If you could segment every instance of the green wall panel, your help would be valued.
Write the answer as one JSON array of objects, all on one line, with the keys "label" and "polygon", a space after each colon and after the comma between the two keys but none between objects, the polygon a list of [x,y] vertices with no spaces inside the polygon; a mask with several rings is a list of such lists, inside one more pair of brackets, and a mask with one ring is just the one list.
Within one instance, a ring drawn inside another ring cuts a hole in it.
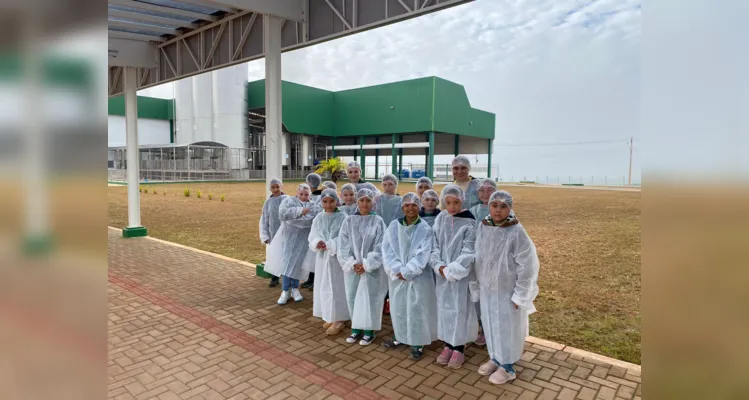
[{"label": "green wall panel", "polygon": [[494,138],[494,114],[471,108],[467,95],[463,86],[440,78],[435,78],[434,129],[436,131],[485,138]]},{"label": "green wall panel", "polygon": [[[154,98],[142,96],[137,97],[138,118],[156,119],[163,120],[174,120],[174,100]],[[108,98],[108,115],[125,116],[125,106],[124,95]]]},{"label": "green wall panel", "polygon": [[[284,125],[289,132],[333,136],[333,128],[333,92],[285,81],[282,84],[282,112]],[[248,82],[247,97],[249,109],[263,108],[265,104],[265,84],[264,80]]]}]

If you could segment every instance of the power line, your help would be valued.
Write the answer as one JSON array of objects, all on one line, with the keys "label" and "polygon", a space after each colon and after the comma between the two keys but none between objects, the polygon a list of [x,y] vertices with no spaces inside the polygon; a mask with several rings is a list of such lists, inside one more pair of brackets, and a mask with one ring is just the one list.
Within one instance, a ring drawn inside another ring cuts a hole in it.
[{"label": "power line", "polygon": [[619,140],[612,140],[590,141],[570,142],[554,143],[514,144],[497,144],[497,147],[535,147],[558,146],[569,146],[576,145],[595,144],[614,143],[618,143],[629,144],[629,139],[621,139]]}]

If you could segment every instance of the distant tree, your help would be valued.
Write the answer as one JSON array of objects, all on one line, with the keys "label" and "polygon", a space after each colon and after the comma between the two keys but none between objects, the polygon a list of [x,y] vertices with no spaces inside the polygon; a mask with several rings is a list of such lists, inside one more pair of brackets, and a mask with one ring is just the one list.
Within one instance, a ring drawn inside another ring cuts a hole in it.
[{"label": "distant tree", "polygon": [[346,173],[346,164],[339,158],[329,158],[331,159],[324,160],[319,163],[315,172],[322,175],[322,174],[329,173],[333,182],[337,182],[342,175]]}]

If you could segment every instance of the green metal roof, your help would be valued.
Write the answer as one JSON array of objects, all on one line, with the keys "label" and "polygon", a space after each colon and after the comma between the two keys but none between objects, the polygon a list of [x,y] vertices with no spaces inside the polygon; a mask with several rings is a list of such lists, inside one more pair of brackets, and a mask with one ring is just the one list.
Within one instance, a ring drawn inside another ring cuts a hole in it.
[{"label": "green metal roof", "polygon": [[[434,131],[490,139],[495,138],[495,114],[472,108],[462,85],[436,77],[422,78],[348,90],[334,92],[288,82],[282,82],[283,122],[289,132],[328,136],[363,136]],[[265,104],[265,84],[264,79],[247,83],[247,100],[249,109],[263,108]]]},{"label": "green metal roof", "polygon": [[[137,100],[138,118],[166,120],[174,120],[174,100],[170,99],[164,99],[141,96],[137,96]],[[125,116],[125,109],[124,94],[119,96],[108,98],[108,115]]]}]

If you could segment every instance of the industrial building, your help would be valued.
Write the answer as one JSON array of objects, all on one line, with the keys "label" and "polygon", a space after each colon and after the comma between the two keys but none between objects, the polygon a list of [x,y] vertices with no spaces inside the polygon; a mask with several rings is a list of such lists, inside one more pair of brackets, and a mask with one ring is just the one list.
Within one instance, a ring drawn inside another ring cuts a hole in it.
[{"label": "industrial building", "polygon": [[[335,92],[283,81],[282,86],[283,134],[281,138],[283,178],[300,178],[312,171],[317,162],[332,157],[353,157],[365,166],[365,177],[378,179],[385,173],[396,173],[404,169],[403,156],[423,156],[423,164],[409,164],[408,169],[418,169],[428,176],[448,176],[449,170],[443,165],[435,172],[434,155],[488,154],[490,166],[495,127],[495,114],[472,108],[464,88],[459,84],[436,77],[416,79]],[[176,81],[173,101],[138,96],[138,120],[141,179],[153,181],[246,179],[264,179],[267,162],[265,148],[265,80],[246,82],[246,67],[235,66]],[[125,180],[126,163],[124,117],[124,102],[120,96],[109,99],[109,180]],[[486,176],[490,173],[485,168],[473,172],[478,176]]]}]

